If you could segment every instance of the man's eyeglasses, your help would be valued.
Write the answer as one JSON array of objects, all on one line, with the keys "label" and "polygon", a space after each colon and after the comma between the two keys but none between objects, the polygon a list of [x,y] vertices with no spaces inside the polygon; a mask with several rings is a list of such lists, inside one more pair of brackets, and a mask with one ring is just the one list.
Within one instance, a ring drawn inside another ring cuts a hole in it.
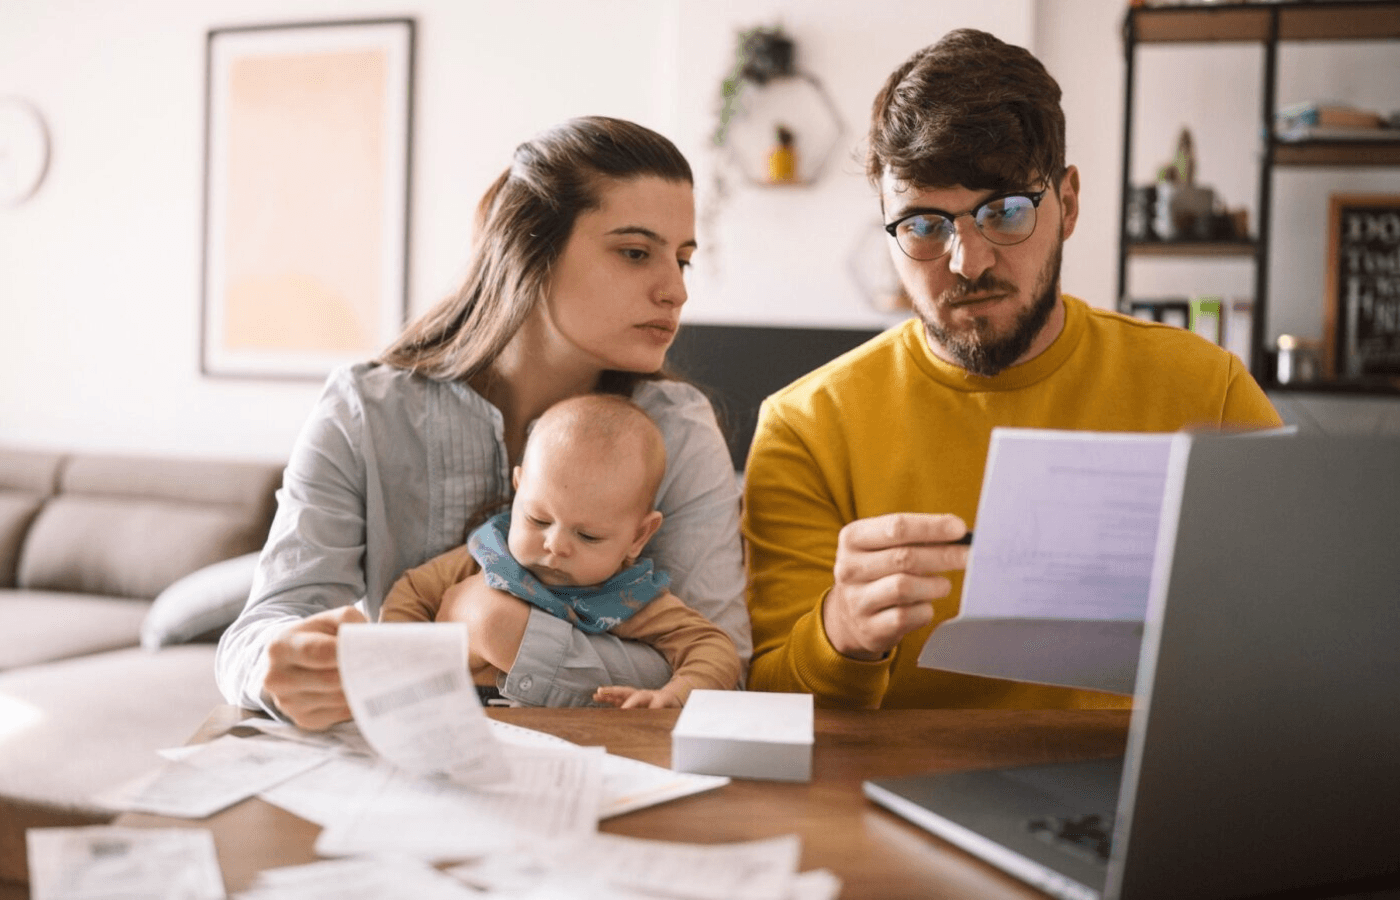
[{"label": "man's eyeglasses", "polygon": [[1037,210],[1047,190],[1035,192],[1016,193],[990,198],[968,212],[955,214],[934,210],[913,213],[884,226],[887,233],[895,239],[903,252],[912,259],[926,262],[950,253],[956,235],[955,220],[962,216],[972,216],[977,229],[992,243],[1005,246],[1023,242],[1035,231]]}]

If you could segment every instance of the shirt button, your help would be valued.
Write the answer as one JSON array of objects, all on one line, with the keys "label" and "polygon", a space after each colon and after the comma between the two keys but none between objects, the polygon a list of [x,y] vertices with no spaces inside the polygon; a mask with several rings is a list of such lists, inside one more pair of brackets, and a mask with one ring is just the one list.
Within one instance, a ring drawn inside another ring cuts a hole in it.
[{"label": "shirt button", "polygon": [[531,690],[533,684],[533,680],[532,676],[527,675],[522,677],[519,683],[520,690],[525,691]]}]

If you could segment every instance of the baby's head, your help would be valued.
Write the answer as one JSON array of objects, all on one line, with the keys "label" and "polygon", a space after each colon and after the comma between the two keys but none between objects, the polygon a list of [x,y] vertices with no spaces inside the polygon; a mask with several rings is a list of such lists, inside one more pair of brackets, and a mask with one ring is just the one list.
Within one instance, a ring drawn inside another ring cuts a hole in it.
[{"label": "baby's head", "polygon": [[590,586],[602,583],[632,563],[661,524],[662,514],[653,508],[655,495],[665,470],[665,445],[659,429],[639,406],[622,396],[590,393],[562,401],[549,408],[532,426],[520,465],[512,472],[515,490],[507,545],[513,557],[546,585]]}]

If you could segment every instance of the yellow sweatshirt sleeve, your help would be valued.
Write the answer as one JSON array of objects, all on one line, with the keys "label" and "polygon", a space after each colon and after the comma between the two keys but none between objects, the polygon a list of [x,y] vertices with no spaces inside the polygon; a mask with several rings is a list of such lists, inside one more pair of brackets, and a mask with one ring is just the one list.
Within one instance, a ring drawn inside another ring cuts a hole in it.
[{"label": "yellow sweatshirt sleeve", "polygon": [[754,638],[754,652],[748,685],[752,690],[812,693],[818,705],[853,708],[878,708],[890,680],[890,660],[862,661],[842,656],[829,642],[822,621],[822,604],[832,585],[838,532],[853,516],[843,512],[833,498],[850,487],[839,466],[824,466],[769,403],[763,404],[747,464],[743,526],[749,560],[748,599]]}]

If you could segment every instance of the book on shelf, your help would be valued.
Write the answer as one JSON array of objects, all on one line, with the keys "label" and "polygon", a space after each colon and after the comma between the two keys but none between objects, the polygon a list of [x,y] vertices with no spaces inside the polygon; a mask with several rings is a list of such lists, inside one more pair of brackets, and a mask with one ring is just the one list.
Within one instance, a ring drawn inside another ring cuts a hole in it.
[{"label": "book on shelf", "polygon": [[1308,102],[1285,107],[1279,110],[1275,117],[1277,139],[1284,141],[1325,140],[1400,140],[1400,130],[1389,126],[1388,119],[1377,112],[1343,104]]},{"label": "book on shelf", "polygon": [[1386,127],[1340,126],[1321,126],[1303,125],[1278,130],[1277,135],[1278,140],[1285,142],[1322,141],[1400,141],[1400,128]]}]

